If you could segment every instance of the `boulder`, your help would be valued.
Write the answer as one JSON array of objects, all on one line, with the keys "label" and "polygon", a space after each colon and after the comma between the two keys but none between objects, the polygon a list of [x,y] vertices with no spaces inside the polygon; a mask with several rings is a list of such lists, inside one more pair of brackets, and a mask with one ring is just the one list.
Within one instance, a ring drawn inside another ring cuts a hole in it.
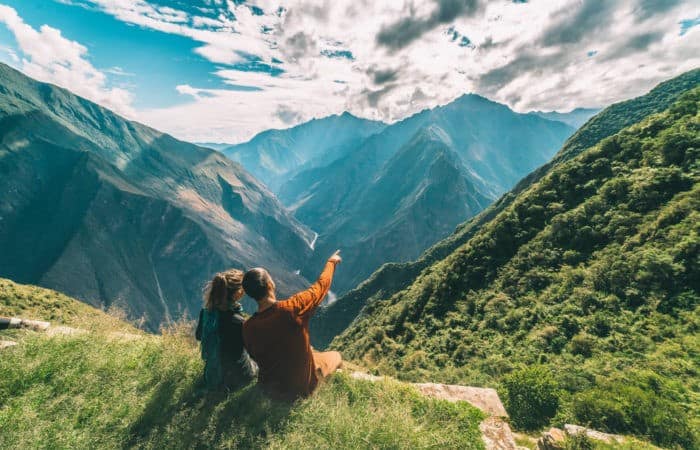
[{"label": "boulder", "polygon": [[518,448],[516,444],[511,430],[509,424],[500,417],[495,416],[491,416],[480,422],[479,429],[482,434],[482,439],[487,450],[517,450]]},{"label": "boulder", "polygon": [[624,437],[619,435],[611,434],[606,433],[584,427],[576,425],[570,424],[565,424],[564,429],[568,435],[576,435],[583,434],[587,437],[594,440],[601,441],[607,443],[621,443],[625,441]]},{"label": "boulder", "polygon": [[549,431],[544,432],[540,438],[537,442],[537,450],[562,450],[565,448],[566,434],[562,429],[552,427]]}]

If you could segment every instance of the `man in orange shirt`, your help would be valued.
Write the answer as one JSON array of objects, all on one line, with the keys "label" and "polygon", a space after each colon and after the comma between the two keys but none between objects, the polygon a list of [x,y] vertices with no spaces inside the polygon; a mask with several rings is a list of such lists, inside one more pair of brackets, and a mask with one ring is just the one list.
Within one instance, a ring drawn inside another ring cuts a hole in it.
[{"label": "man in orange shirt", "polygon": [[274,397],[288,399],[309,396],[317,386],[319,379],[328,376],[341,366],[342,362],[340,353],[334,351],[328,352],[316,352],[311,349],[309,335],[309,321],[329,290],[336,265],[342,261],[338,250],[328,260],[319,278],[310,288],[283,301],[278,301],[275,296],[275,284],[267,271],[262,268],[251,269],[244,276],[242,285],[247,295],[255,299],[258,305],[258,311],[243,324],[243,337],[245,348],[259,366],[258,380],[262,387]]}]

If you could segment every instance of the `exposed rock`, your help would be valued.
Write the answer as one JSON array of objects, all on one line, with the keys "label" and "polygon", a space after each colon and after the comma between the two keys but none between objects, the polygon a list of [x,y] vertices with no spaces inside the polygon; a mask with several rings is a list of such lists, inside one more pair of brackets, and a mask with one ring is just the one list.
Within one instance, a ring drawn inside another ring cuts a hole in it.
[{"label": "exposed rock", "polygon": [[487,450],[517,450],[518,448],[516,444],[511,430],[509,424],[501,417],[495,416],[491,416],[481,422],[479,426],[485,446]]},{"label": "exposed rock", "polygon": [[558,428],[551,428],[550,430],[543,433],[541,437],[537,442],[537,450],[563,450],[565,445],[566,437],[566,433],[562,430]]},{"label": "exposed rock", "polygon": [[577,425],[569,424],[565,424],[564,428],[567,434],[574,435],[585,434],[588,438],[608,443],[621,443],[625,441],[624,437],[619,435],[611,434],[606,433],[584,427]]},{"label": "exposed rock", "polygon": [[35,331],[44,331],[51,326],[49,322],[35,320],[23,319],[14,317],[8,318],[3,316],[0,320],[1,325],[0,329],[7,328],[26,328],[31,329]]},{"label": "exposed rock", "polygon": [[419,383],[413,385],[418,388],[420,392],[427,396],[450,401],[466,401],[491,416],[504,417],[509,417],[496,391],[490,388],[482,388],[466,386],[429,383]]}]

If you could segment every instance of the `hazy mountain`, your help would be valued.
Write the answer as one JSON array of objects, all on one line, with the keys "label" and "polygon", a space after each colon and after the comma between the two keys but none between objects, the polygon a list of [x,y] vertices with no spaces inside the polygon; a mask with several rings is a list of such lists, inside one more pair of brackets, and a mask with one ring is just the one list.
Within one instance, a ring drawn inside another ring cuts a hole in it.
[{"label": "hazy mountain", "polygon": [[[526,189],[513,194],[460,245],[429,264],[400,290],[390,285],[379,291],[351,326],[332,343],[348,358],[409,379],[435,378],[451,382],[501,383],[513,422],[520,427],[542,428],[556,416],[609,431],[647,436],[663,447],[695,448],[697,441],[697,370],[682,370],[698,351],[700,316],[700,237],[700,136],[700,71],[696,70],[662,85],[643,98],[613,106],[588,123],[604,133],[596,144],[562,159]],[[638,116],[647,110],[647,117],[609,137],[601,138],[609,131]],[[585,136],[591,136],[591,129],[570,140],[565,149],[575,148]],[[543,397],[531,397],[536,382]]]},{"label": "hazy mountain", "polygon": [[301,170],[324,166],[343,156],[361,143],[365,138],[382,130],[385,124],[356,117],[346,112],[340,115],[335,115],[320,119],[316,119],[288,129],[280,130],[268,130],[258,134],[248,142],[227,147],[222,149],[223,153],[233,160],[241,163],[247,170],[264,183],[274,192],[279,194],[279,187]]},{"label": "hazy mountain", "polygon": [[466,95],[447,105],[422,112],[390,126],[365,140],[359,147],[327,166],[301,172],[280,189],[280,199],[292,208],[297,218],[319,234],[314,258],[304,268],[309,277],[326,254],[340,247],[344,253],[344,269],[337,274],[333,289],[341,293],[357,285],[385,261],[401,262],[416,258],[428,246],[452,232],[457,224],[476,214],[523,176],[549,159],[573,131],[570,126],[531,115],[517,114],[505,106],[475,95]]},{"label": "hazy mountain", "polygon": [[333,305],[326,308],[312,321],[313,335],[316,346],[323,347],[342,331],[355,319],[366,304],[388,298],[408,288],[422,272],[431,270],[431,266],[466,244],[483,228],[488,226],[495,217],[512,205],[513,201],[526,191],[556,166],[571,159],[595,144],[629,126],[639,122],[650,115],[665,110],[682,94],[700,83],[700,70],[694,70],[661,84],[645,95],[637,98],[612,105],[598,114],[572,136],[550,162],[532,172],[524,178],[510,191],[473,219],[459,226],[454,234],[432,246],[415,261],[403,263],[387,263],[354,289],[339,297]]},{"label": "hazy mountain", "polygon": [[546,119],[558,121],[565,123],[576,129],[580,128],[584,124],[592,117],[600,111],[600,109],[594,108],[577,108],[566,113],[562,113],[555,111],[546,112],[542,111],[534,111],[533,114]]},{"label": "hazy mountain", "polygon": [[302,286],[303,279],[294,274],[310,252],[311,233],[284,210],[272,194],[238,165],[212,150],[185,143],[140,124],[128,121],[97,105],[57,87],[35,81],[6,66],[0,64],[0,192],[5,193],[0,199],[0,276],[57,289],[98,306],[116,305],[125,308],[132,317],[146,316],[150,327],[185,310],[195,314],[200,304],[201,286],[213,273],[224,268],[267,265],[285,293]]},{"label": "hazy mountain", "polygon": [[219,151],[221,151],[231,146],[231,144],[226,143],[222,143],[202,142],[203,143],[196,142],[195,145],[212,149]]}]

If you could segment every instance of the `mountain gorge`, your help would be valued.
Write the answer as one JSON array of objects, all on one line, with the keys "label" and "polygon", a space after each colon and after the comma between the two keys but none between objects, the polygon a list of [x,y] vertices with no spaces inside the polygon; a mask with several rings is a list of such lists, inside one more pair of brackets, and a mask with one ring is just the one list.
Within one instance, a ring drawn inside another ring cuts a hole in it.
[{"label": "mountain gorge", "polygon": [[54,288],[101,307],[117,306],[126,310],[132,319],[144,318],[149,329],[156,329],[160,323],[183,313],[196,314],[201,302],[201,287],[216,271],[231,267],[268,266],[275,274],[282,292],[288,293],[303,286],[305,281],[295,273],[311,252],[312,233],[284,209],[274,196],[239,165],[210,150],[188,144],[134,122],[128,121],[63,89],[35,81],[6,66],[0,64],[0,189],[4,194],[0,200],[0,275],[16,280]]},{"label": "mountain gorge", "polygon": [[647,436],[663,447],[697,448],[698,442],[698,373],[700,306],[700,189],[700,114],[700,69],[662,84],[643,97],[611,106],[590,121],[569,140],[552,162],[523,180],[514,190],[425,254],[417,263],[387,266],[324,312],[316,325],[366,304],[358,318],[331,345],[348,357],[381,372],[409,379],[430,379],[499,385],[515,426],[536,429],[550,423],[580,422],[605,430]]},{"label": "mountain gorge", "polygon": [[530,115],[517,114],[505,106],[476,95],[465,95],[447,105],[422,112],[396,123],[369,137],[347,154],[327,165],[301,171],[278,189],[280,200],[290,207],[296,218],[318,233],[314,256],[301,272],[310,278],[324,258],[338,247],[343,250],[346,270],[339,272],[333,288],[341,293],[355,286],[386,261],[404,262],[416,258],[430,245],[451,233],[455,226],[479,212],[526,174],[547,161],[574,130],[569,126]]}]

